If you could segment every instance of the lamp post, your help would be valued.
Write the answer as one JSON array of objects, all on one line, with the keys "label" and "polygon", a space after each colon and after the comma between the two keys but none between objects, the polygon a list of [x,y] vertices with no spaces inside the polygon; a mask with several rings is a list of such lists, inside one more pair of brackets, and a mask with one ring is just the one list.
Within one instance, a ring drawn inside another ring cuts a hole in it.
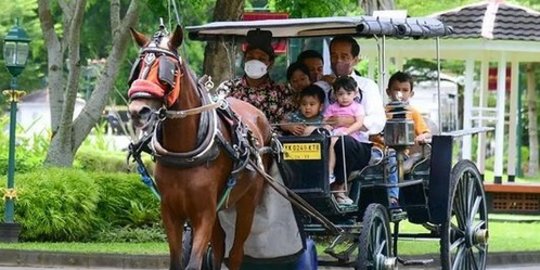
[{"label": "lamp post", "polygon": [[30,40],[27,34],[19,25],[18,19],[16,25],[10,29],[4,40],[3,54],[6,67],[12,76],[11,89],[3,91],[3,94],[6,95],[10,103],[9,147],[7,188],[4,191],[3,198],[5,202],[5,210],[4,223],[0,223],[0,242],[17,242],[20,231],[20,224],[14,223],[14,201],[17,195],[14,185],[15,158],[16,123],[17,101],[24,95],[24,91],[17,90],[17,78],[22,72],[25,67],[28,58],[29,50],[29,44]]}]

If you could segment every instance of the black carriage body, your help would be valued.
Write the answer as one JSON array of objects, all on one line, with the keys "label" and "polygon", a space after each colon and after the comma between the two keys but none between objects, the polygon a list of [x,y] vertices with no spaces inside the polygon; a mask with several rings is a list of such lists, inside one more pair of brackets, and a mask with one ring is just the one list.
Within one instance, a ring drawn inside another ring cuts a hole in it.
[{"label": "black carriage body", "polygon": [[432,143],[432,152],[430,164],[429,187],[428,200],[429,212],[430,214],[429,221],[434,224],[441,224],[446,221],[449,205],[449,198],[451,190],[451,181],[450,177],[453,164],[452,159],[453,141],[453,137],[448,135],[439,135],[437,136],[433,136]]},{"label": "black carriage body", "polygon": [[[307,137],[285,136],[278,138],[283,145],[284,151],[281,160],[280,170],[286,186],[299,195],[322,214],[338,224],[352,215],[357,215],[357,207],[340,208],[335,201],[331,193],[329,179],[329,167],[328,163],[330,138],[321,134],[315,134]],[[308,227],[318,222],[312,220],[306,214],[304,222]]]},{"label": "black carriage body", "polygon": [[[284,152],[282,156],[282,162],[286,165],[282,167],[282,175],[284,176],[286,185],[291,189],[306,198],[321,198],[328,195],[330,189],[328,180],[329,178],[328,159],[329,151],[329,139],[322,135],[313,135],[304,137],[286,136],[279,138],[284,148]],[[297,152],[296,156],[291,156],[290,152]]]},{"label": "black carriage body", "polygon": [[[355,210],[339,208],[332,200],[329,182],[328,158],[330,141],[328,137],[318,134],[306,137],[284,136],[279,138],[285,149],[282,159],[282,174],[287,186],[302,197],[323,214],[330,217],[359,217],[370,203],[377,203],[389,208],[387,190],[393,186],[387,180],[386,161],[373,166],[369,166],[351,180],[349,188],[351,198],[358,203]],[[431,158],[419,161],[398,185],[400,194],[400,207],[406,211],[409,221],[418,224],[429,222],[435,224],[440,224],[446,221],[449,204],[450,184],[450,174],[452,167],[452,156],[453,136],[441,135],[433,137]],[[295,156],[290,156],[290,152],[297,152]]]}]

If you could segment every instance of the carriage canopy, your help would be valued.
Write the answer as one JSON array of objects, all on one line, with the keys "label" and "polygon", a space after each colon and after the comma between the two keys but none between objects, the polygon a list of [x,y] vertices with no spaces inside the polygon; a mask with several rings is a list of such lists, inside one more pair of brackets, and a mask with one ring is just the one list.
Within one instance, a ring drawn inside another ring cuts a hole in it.
[{"label": "carriage canopy", "polygon": [[366,16],[357,16],[353,17],[325,17],[270,20],[239,21],[214,22],[198,26],[187,27],[190,39],[200,40],[227,39],[235,39],[242,40],[246,36],[248,31],[256,29],[271,31],[274,38],[299,38],[344,35],[351,35],[359,37],[387,36],[401,38],[407,37],[420,38],[426,38],[439,37],[451,34],[453,29],[434,18],[414,17],[399,19],[385,18]]}]

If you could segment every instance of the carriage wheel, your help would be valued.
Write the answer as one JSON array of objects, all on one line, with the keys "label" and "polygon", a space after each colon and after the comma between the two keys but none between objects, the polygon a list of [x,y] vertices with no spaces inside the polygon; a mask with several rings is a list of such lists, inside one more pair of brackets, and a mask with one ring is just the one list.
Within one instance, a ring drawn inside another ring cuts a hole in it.
[{"label": "carriage wheel", "polygon": [[355,269],[360,270],[388,270],[397,269],[397,259],[391,256],[391,241],[389,225],[389,219],[386,210],[382,205],[373,203],[369,205],[366,209],[363,217],[362,226],[359,239],[359,249],[357,263]]},{"label": "carriage wheel", "polygon": [[[189,225],[185,225],[184,229],[182,241],[182,259],[181,257],[182,265],[182,269],[188,266],[189,261],[193,243],[192,242],[192,229]],[[211,246],[209,246],[203,257],[203,261],[202,270],[208,270],[213,269],[213,254]]]},{"label": "carriage wheel", "polygon": [[452,170],[450,179],[452,186],[451,192],[449,198],[449,208],[447,216],[447,221],[442,224],[441,241],[441,265],[443,270],[465,269],[482,270],[486,268],[486,263],[488,248],[488,221],[486,200],[482,182],[478,171],[475,165],[471,161],[463,160],[456,164]]},{"label": "carriage wheel", "polygon": [[182,268],[186,268],[189,262],[191,252],[192,248],[192,229],[189,225],[185,225],[184,228],[182,240],[182,256],[181,260],[182,264]]}]

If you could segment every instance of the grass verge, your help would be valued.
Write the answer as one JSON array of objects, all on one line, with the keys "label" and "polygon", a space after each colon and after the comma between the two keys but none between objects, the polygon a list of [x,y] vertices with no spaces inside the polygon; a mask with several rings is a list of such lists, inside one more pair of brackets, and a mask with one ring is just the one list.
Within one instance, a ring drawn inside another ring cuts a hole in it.
[{"label": "grass verge", "polygon": [[[540,238],[536,236],[539,229],[540,231],[540,222],[531,222],[525,223],[509,221],[491,221],[489,224],[489,252],[509,252],[532,251],[540,251]],[[439,239],[426,241],[422,240],[418,240],[400,239],[398,250],[402,254],[414,255],[423,254],[432,254],[439,253]],[[405,232],[427,232],[422,226],[408,223],[404,223],[400,230]]]},{"label": "grass verge", "polygon": [[[164,255],[168,254],[168,248],[166,243],[157,242],[153,243],[0,243],[0,249],[32,250],[61,252],[95,253],[118,254],[141,255]],[[489,242],[489,252],[496,252],[540,251],[540,237],[537,237],[537,232],[540,231],[540,222],[534,221],[530,221],[526,223],[511,221],[491,221],[489,224],[490,237]],[[435,254],[439,253],[439,240],[404,239],[399,239],[399,254],[406,255]],[[413,224],[406,222],[402,222],[400,228],[400,232],[428,232],[422,226]],[[317,244],[319,254],[321,254],[326,246],[321,243]]]}]

